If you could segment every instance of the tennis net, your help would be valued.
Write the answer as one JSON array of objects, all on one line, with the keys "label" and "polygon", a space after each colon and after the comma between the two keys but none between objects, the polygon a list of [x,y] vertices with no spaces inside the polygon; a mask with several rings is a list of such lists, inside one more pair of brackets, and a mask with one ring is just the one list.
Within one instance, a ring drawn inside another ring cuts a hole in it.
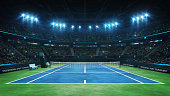
[{"label": "tennis net", "polygon": [[65,65],[65,64],[69,65],[68,68],[83,68],[85,66],[88,68],[103,68],[104,66],[108,66],[116,68],[120,68],[121,66],[120,65],[120,61],[112,62],[57,62],[51,61],[52,66],[54,64],[55,64],[59,66]]}]

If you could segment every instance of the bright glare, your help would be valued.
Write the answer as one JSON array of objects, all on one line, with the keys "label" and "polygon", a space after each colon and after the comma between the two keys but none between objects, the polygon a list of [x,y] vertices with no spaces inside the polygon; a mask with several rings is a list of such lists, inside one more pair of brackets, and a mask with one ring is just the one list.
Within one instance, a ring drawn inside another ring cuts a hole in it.
[{"label": "bright glare", "polygon": [[140,19],[142,21],[146,19],[148,19],[146,18],[150,15],[147,13],[145,13],[143,14],[139,16],[139,15],[136,17],[132,17],[132,22],[137,21],[138,23]]},{"label": "bright glare", "polygon": [[116,23],[115,21],[115,25],[118,25],[117,21]]},{"label": "bright glare", "polygon": [[24,17],[26,15],[24,13],[20,16]]},{"label": "bright glare", "polygon": [[29,15],[27,15],[26,17],[28,20],[29,16]]},{"label": "bright glare", "polygon": [[139,17],[137,17],[137,20],[139,20]]},{"label": "bright glare", "polygon": [[74,28],[74,25],[72,25],[71,28]]},{"label": "bright glare", "polygon": [[33,18],[35,17],[31,17],[31,20],[35,19]]},{"label": "bright glare", "polygon": [[145,15],[146,17],[149,16],[147,13]]},{"label": "bright glare", "polygon": [[38,21],[38,18],[33,19],[36,21]]},{"label": "bright glare", "polygon": [[81,27],[82,26],[79,26],[79,30]]},{"label": "bright glare", "polygon": [[64,25],[63,23],[63,27],[66,27],[65,23]]},{"label": "bright glare", "polygon": [[53,22],[50,24],[55,25],[55,23]]},{"label": "bright glare", "polygon": [[[23,13],[22,12],[21,16],[25,22],[25,20],[28,22],[32,22],[30,23],[36,22],[37,23],[39,21],[38,18],[37,18],[32,15],[27,14]],[[52,23],[51,23],[51,25],[56,25]],[[54,23],[55,23],[55,22],[54,21]]]}]

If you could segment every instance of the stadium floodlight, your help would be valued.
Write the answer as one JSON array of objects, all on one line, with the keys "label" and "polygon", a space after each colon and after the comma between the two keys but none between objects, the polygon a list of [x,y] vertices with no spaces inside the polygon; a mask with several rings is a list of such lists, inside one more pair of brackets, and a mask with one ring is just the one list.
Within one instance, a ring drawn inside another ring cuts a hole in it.
[{"label": "stadium floodlight", "polygon": [[25,17],[25,14],[24,13],[20,16]]},{"label": "stadium floodlight", "polygon": [[38,19],[38,18],[34,18],[34,19],[37,23]]},{"label": "stadium floodlight", "polygon": [[62,24],[59,24],[60,27],[62,27]]},{"label": "stadium floodlight", "polygon": [[[37,23],[38,22],[38,18],[37,18],[32,15],[27,14],[23,13],[22,12],[21,16],[23,19],[23,21],[27,20],[27,22],[32,22],[30,23],[36,22]],[[55,24],[50,23],[53,25]]]},{"label": "stadium floodlight", "polygon": [[136,20],[133,16],[132,21],[134,22]]},{"label": "stadium floodlight", "polygon": [[135,18],[138,20],[141,18],[137,17]]},{"label": "stadium floodlight", "polygon": [[35,17],[31,17],[31,20],[35,19],[33,18]]},{"label": "stadium floodlight", "polygon": [[148,17],[149,16],[148,13],[145,13],[145,16]]},{"label": "stadium floodlight", "polygon": [[105,28],[107,27],[107,24],[104,24]]},{"label": "stadium floodlight", "polygon": [[55,22],[53,22],[50,24],[54,26],[55,24]]},{"label": "stadium floodlight", "polygon": [[81,26],[77,27],[80,29],[81,29]]},{"label": "stadium floodlight", "polygon": [[28,15],[27,14],[26,19],[29,19],[30,16]]},{"label": "stadium floodlight", "polygon": [[115,22],[116,27],[118,24],[118,22]]},{"label": "stadium floodlight", "polygon": [[75,26],[73,25],[71,26],[72,30]]},{"label": "stadium floodlight", "polygon": [[64,25],[63,23],[63,27],[66,27],[65,23]]},{"label": "stadium floodlight", "polygon": [[139,15],[135,17],[132,17],[133,24],[135,20],[136,22],[137,20],[138,24],[140,19],[142,22],[146,19],[148,19],[146,18],[150,15],[148,13],[144,13],[141,15]]},{"label": "stadium floodlight", "polygon": [[96,28],[99,28],[98,24],[97,26],[96,24]]},{"label": "stadium floodlight", "polygon": [[108,24],[109,27],[112,25]]},{"label": "stadium floodlight", "polygon": [[56,46],[52,44],[51,44],[51,46]]},{"label": "stadium floodlight", "polygon": [[91,27],[93,26],[89,26],[89,29],[93,28]]}]

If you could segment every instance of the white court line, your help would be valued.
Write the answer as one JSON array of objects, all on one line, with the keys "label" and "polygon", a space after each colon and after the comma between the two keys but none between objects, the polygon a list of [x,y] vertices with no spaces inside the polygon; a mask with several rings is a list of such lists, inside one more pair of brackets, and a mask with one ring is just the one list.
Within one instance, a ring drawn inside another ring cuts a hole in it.
[{"label": "white court line", "polygon": [[86,84],[86,80],[84,80],[84,84]]},{"label": "white court line", "polygon": [[[31,84],[85,84],[83,83],[28,83]],[[142,84],[140,83],[85,83],[88,84]],[[143,83],[146,84],[161,84],[159,83]],[[25,83],[10,83],[13,84],[27,84]]]},{"label": "white court line", "polygon": [[118,68],[118,69],[126,72],[131,74],[136,75],[143,78],[153,81],[163,84],[165,84],[165,83],[160,82],[146,77],[142,76],[129,72],[126,71]]},{"label": "white court line", "polygon": [[[55,69],[61,67],[60,65],[59,67],[58,67],[51,69],[41,72],[31,75],[25,77],[15,80],[8,82],[10,83],[4,83],[6,84],[10,84],[12,82],[18,81],[32,76],[45,72],[47,72],[47,71]],[[63,64],[62,66],[64,66]],[[66,64],[65,63],[65,65],[66,65]]]},{"label": "white court line", "polygon": [[26,83],[27,84],[31,83],[32,82],[42,78],[53,73],[62,69],[69,66],[68,64],[67,66],[65,66],[61,68],[51,72],[42,76],[32,80]]},{"label": "white court line", "polygon": [[[65,74],[69,73],[71,74],[72,73],[85,73],[83,72],[54,72],[57,73],[62,73],[60,74],[64,73],[62,74],[67,73]],[[115,72],[111,71],[113,72],[85,72],[88,73],[117,73]]]},{"label": "white court line", "polygon": [[86,73],[86,63],[84,66],[84,73]]},{"label": "white court line", "polygon": [[144,84],[144,83],[138,80],[124,74],[114,70],[110,68],[103,65],[101,65],[108,69],[113,71],[126,77],[138,82],[142,84]]},{"label": "white court line", "polygon": [[[84,83],[28,83],[28,84],[84,84]],[[86,83],[86,84],[142,84],[142,83]],[[117,73],[117,72],[113,72],[113,69],[112,72],[86,72],[86,73]],[[56,73],[83,73],[83,72],[56,72]],[[143,84],[162,84],[162,83],[143,83]],[[11,83],[11,84],[26,84],[26,83]],[[52,70],[51,68],[50,70]],[[40,72],[41,74],[42,72]],[[134,75],[136,75],[135,73]],[[98,64],[101,65],[101,64]],[[112,67],[110,68],[111,69]],[[130,73],[130,72],[127,72]],[[34,75],[36,75],[34,74]],[[64,66],[64,65],[63,66]],[[61,67],[61,66],[60,66]],[[110,66],[109,67],[110,67]],[[55,69],[55,68],[54,68]],[[120,70],[120,69],[119,69]],[[47,70],[48,71],[48,70]],[[124,71],[124,70],[123,70]],[[45,72],[45,71],[44,71]],[[125,72],[126,72],[126,71]],[[38,73],[37,74],[38,74]],[[142,76],[141,76],[142,77]],[[164,83],[163,83],[164,84]]]}]

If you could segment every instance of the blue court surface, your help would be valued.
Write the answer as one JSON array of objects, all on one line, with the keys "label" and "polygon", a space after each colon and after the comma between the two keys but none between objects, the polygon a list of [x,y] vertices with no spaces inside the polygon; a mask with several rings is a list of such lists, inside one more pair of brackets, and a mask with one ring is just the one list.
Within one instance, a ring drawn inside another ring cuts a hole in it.
[{"label": "blue court surface", "polygon": [[163,83],[144,77],[137,75],[121,70],[121,68],[114,68],[107,65],[101,64],[66,64],[59,67],[52,69],[36,74],[26,77],[13,81],[6,84],[163,84]]}]

